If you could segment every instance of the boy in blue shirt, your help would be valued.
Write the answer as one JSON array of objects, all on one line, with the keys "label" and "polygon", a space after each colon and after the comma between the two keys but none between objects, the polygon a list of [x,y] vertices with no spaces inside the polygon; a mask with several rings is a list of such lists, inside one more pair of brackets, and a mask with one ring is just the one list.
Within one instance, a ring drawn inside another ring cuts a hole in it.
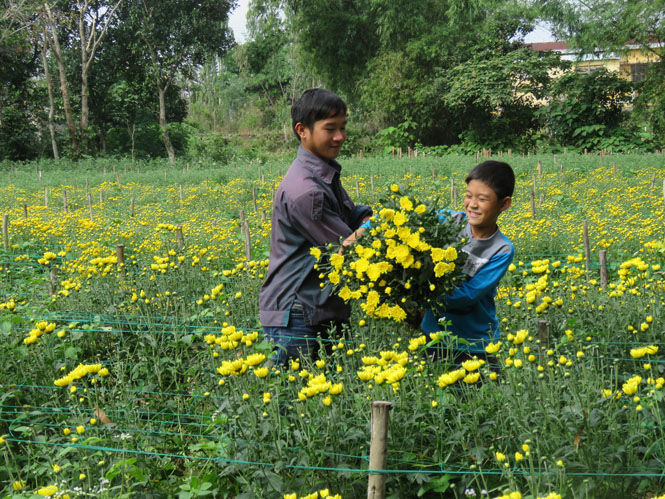
[{"label": "boy in blue shirt", "polygon": [[507,237],[498,229],[497,220],[499,215],[510,207],[515,183],[514,172],[508,164],[496,161],[486,161],[475,166],[465,179],[467,186],[464,201],[464,212],[453,212],[449,215],[460,222],[467,221],[459,236],[469,242],[461,249],[468,255],[463,271],[467,278],[455,288],[452,293],[441,298],[440,306],[426,311],[420,327],[426,333],[444,330],[439,320],[451,322],[446,328],[454,335],[469,342],[456,342],[452,345],[455,361],[459,362],[475,356],[485,359],[485,348],[488,343],[498,340],[499,326],[494,300],[497,285],[513,260],[514,247]]}]

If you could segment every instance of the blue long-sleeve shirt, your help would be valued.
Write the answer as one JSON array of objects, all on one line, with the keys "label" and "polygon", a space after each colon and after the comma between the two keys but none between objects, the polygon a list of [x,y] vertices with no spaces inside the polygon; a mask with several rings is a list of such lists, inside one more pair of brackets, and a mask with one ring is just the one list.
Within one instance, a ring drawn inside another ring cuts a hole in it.
[{"label": "blue long-sleeve shirt", "polygon": [[[471,233],[471,227],[467,224],[459,235],[469,241],[462,249],[469,256],[462,271],[468,278],[458,285],[452,293],[441,298],[441,305],[434,310],[427,309],[420,328],[426,333],[443,330],[438,319],[443,318],[452,324],[447,328],[451,333],[470,342],[470,344],[457,343],[454,348],[472,353],[483,352],[486,344],[497,339],[499,335],[499,325],[494,302],[497,286],[513,259],[514,247],[508,238],[498,229],[489,239],[475,239]],[[464,213],[453,213],[449,215],[461,221],[466,218]]]}]

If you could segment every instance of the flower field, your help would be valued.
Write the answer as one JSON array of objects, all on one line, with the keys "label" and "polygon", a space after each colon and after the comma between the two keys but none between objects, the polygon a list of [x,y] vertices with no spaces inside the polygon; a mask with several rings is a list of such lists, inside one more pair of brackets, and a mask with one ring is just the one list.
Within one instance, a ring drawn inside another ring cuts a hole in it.
[{"label": "flower field", "polygon": [[[504,157],[516,170],[517,184],[512,207],[499,218],[501,229],[515,244],[515,261],[497,290],[497,311],[502,324],[501,342],[491,345],[500,369],[477,362],[424,361],[423,346],[432,340],[403,322],[369,317],[357,305],[349,334],[337,337],[321,360],[301,359],[282,371],[269,367],[270,347],[259,330],[257,297],[267,265],[272,195],[289,161],[240,165],[180,164],[174,170],[159,163],[101,162],[69,164],[4,165],[0,188],[0,215],[6,214],[0,260],[0,497],[216,497],[243,498],[364,497],[367,493],[371,401],[391,401],[386,486],[387,497],[653,498],[665,495],[665,256],[664,155],[641,155]],[[473,157],[422,158],[344,160],[343,183],[354,201],[374,205],[398,182],[424,202],[438,197],[448,207],[461,209],[465,174],[476,162]],[[584,238],[588,233],[588,262]]]}]

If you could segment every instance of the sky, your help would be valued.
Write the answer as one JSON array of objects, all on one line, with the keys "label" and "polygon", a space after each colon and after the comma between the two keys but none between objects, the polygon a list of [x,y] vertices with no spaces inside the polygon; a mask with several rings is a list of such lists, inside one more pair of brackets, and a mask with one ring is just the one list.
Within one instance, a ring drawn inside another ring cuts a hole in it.
[{"label": "sky", "polygon": [[235,38],[237,43],[241,43],[245,42],[247,37],[246,26],[246,15],[248,10],[249,0],[238,0],[238,5],[234,11],[230,14],[229,24],[234,33]]},{"label": "sky", "polygon": [[[246,15],[248,10],[249,0],[238,0],[238,5],[234,11],[230,14],[229,24],[233,31],[237,43],[244,43],[247,37],[246,24]],[[555,40],[550,31],[543,26],[539,25],[534,31],[525,37],[525,42],[528,43],[552,41]]]}]

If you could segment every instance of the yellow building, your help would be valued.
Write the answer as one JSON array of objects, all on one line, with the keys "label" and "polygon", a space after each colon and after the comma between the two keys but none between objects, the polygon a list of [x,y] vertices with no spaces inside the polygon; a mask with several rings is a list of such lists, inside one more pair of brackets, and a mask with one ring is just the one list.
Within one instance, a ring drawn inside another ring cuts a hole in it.
[{"label": "yellow building", "polygon": [[544,42],[530,44],[532,49],[538,51],[552,50],[561,54],[561,58],[572,62],[575,70],[582,74],[589,74],[601,68],[620,73],[622,77],[632,82],[638,82],[645,79],[649,64],[659,62],[663,49],[663,42],[657,42],[651,43],[648,48],[635,44],[626,44],[623,51],[599,51],[593,54],[580,55],[579,49],[569,49],[566,42]]}]

